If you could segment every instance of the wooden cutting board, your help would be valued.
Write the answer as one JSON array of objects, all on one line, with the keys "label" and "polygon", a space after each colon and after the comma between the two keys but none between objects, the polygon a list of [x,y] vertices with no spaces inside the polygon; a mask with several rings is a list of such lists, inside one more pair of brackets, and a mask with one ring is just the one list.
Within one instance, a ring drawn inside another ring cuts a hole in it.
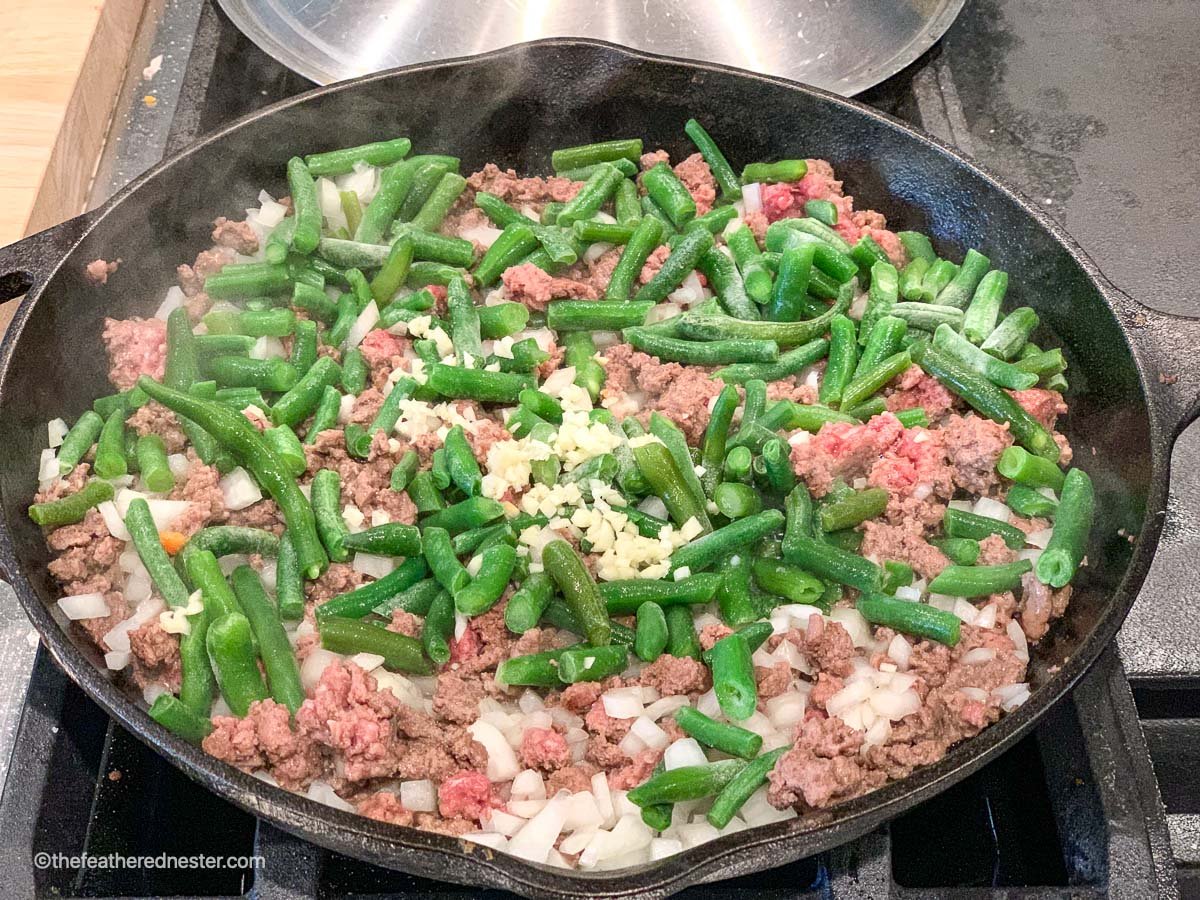
[{"label": "wooden cutting board", "polygon": [[158,2],[142,0],[0,0],[0,28],[4,35],[4,51],[0,56],[0,246],[82,212],[143,9],[153,16]]}]

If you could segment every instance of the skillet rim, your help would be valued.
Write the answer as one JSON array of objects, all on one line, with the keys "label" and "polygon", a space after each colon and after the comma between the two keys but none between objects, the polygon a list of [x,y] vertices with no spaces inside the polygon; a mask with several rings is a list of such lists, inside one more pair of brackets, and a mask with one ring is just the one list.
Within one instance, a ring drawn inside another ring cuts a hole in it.
[{"label": "skillet rim", "polygon": [[[941,760],[867,794],[820,812],[723,837],[654,863],[619,870],[583,872],[527,862],[475,844],[418,829],[393,826],[321,804],[269,784],[215,759],[156,724],[141,706],[89,662],[43,604],[21,568],[6,521],[0,520],[0,566],[55,661],[94,701],[190,777],[245,810],[305,839],[380,865],[453,880],[486,874],[487,883],[504,889],[565,897],[591,896],[598,891],[663,895],[693,884],[780,865],[842,844],[947,788],[983,766],[1024,736],[1075,684],[1113,640],[1149,570],[1160,536],[1169,475],[1170,445],[1164,447],[1162,405],[1126,319],[1131,310],[1155,312],[1119,292],[1056,220],[984,167],[933,136],[861,102],[789,80],[722,65],[659,55],[587,38],[549,38],[513,45],[486,53],[411,65],[318,87],[247,114],[192,143],[136,178],[96,209],[76,219],[85,223],[45,278],[21,303],[0,346],[0,397],[23,329],[42,295],[79,244],[117,207],[164,171],[253,121],[280,113],[321,96],[416,72],[450,69],[540,52],[580,47],[631,60],[729,76],[799,92],[891,129],[937,153],[982,180],[987,189],[1015,204],[1064,249],[1085,274],[1114,317],[1137,372],[1149,424],[1150,468],[1147,513],[1123,576],[1109,596],[1109,608],[1063,666],[1026,703],[974,737],[955,745]],[[468,861],[476,870],[437,871],[453,861]]]}]

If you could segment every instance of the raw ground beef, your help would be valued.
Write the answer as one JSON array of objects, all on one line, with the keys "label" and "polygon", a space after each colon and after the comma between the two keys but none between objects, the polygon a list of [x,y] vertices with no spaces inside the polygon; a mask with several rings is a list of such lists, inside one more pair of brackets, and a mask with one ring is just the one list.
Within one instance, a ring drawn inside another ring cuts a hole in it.
[{"label": "raw ground beef", "polygon": [[106,318],[102,336],[109,358],[109,380],[117,389],[126,390],[134,386],[139,376],[146,375],[159,381],[163,377],[166,357],[166,321],[155,319],[134,318],[123,320]]},{"label": "raw ground beef", "polygon": [[86,265],[85,270],[85,277],[94,284],[101,285],[106,284],[109,277],[117,271],[122,261],[119,259],[110,262],[102,259],[96,259]]},{"label": "raw ground beef", "polygon": [[207,277],[218,272],[226,265],[235,261],[236,256],[232,249],[225,247],[215,247],[210,250],[202,251],[197,257],[193,265],[182,264],[177,269],[177,277],[186,296],[195,297],[203,291],[204,282]]},{"label": "raw ground beef", "polygon": [[582,186],[582,182],[575,182],[556,176],[546,178],[534,177],[519,177],[513,169],[502,170],[494,164],[488,163],[483,169],[469,176],[467,180],[468,187],[473,191],[482,191],[493,194],[519,209],[528,205],[540,213],[542,206],[549,202],[567,202],[572,199]]},{"label": "raw ground beef", "polygon": [[508,300],[523,304],[532,311],[544,312],[550,300],[565,299],[597,299],[600,294],[593,285],[563,277],[553,276],[530,262],[504,270],[502,280]]},{"label": "raw ground beef", "polygon": [[313,780],[324,776],[327,766],[327,758],[321,746],[300,729],[291,727],[289,710],[269,698],[252,704],[247,716],[241,719],[231,716],[218,716],[213,719],[214,730],[203,742],[203,749],[210,754],[245,771],[252,772],[265,769],[284,787],[295,790],[306,788]]},{"label": "raw ground beef", "polygon": [[245,256],[250,256],[258,252],[259,246],[259,240],[252,226],[244,221],[234,221],[220,216],[214,223],[211,237],[215,245],[232,248],[236,253]]},{"label": "raw ground beef", "polygon": [[684,431],[691,445],[698,444],[708,423],[711,403],[722,388],[720,382],[711,380],[707,368],[662,362],[625,344],[618,344],[604,350],[607,379],[601,395],[602,404],[619,416],[623,415],[625,407],[632,403],[638,410],[638,418],[648,422],[650,412],[657,411],[673,421]]},{"label": "raw ground beef", "polygon": [[717,196],[717,184],[708,165],[699,153],[695,153],[674,167],[674,173],[688,190],[696,204],[698,216],[703,215],[711,210]]}]

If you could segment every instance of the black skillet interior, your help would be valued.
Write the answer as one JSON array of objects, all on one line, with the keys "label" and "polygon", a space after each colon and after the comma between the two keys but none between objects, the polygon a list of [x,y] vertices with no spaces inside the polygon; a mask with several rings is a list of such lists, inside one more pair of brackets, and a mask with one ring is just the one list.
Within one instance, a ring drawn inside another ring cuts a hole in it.
[{"label": "black skillet interior", "polygon": [[[32,293],[6,340],[0,396],[0,431],[8,445],[0,458],[0,488],[5,530],[0,535],[0,560],[56,657],[90,693],[144,739],[163,748],[192,775],[247,808],[324,845],[383,864],[457,881],[502,886],[524,893],[571,895],[603,890],[669,891],[696,882],[782,863],[843,842],[968,773],[1006,746],[1073,682],[1115,632],[1141,582],[1157,537],[1157,518],[1145,516],[1164,502],[1168,440],[1160,440],[1148,409],[1138,362],[1088,262],[1039,212],[951,153],[874,111],[778,80],[646,56],[592,41],[551,40],[454,63],[417,67],[324,89],[257,114],[163,165],[108,205],[44,288]],[[161,731],[97,668],[97,654],[55,625],[46,607],[55,599],[43,537],[23,513],[33,491],[47,421],[61,415],[71,420],[107,389],[100,333],[105,316],[150,315],[174,279],[174,268],[206,247],[209,224],[218,215],[241,217],[263,187],[275,195],[287,192],[280,175],[289,156],[401,134],[411,135],[418,151],[459,154],[468,173],[490,161],[525,172],[547,171],[550,148],[617,136],[638,136],[680,158],[692,152],[681,127],[693,114],[706,124],[736,166],[757,159],[803,156],[829,159],[858,206],[886,213],[892,227],[925,230],[954,257],[977,246],[1011,274],[1010,303],[1032,305],[1070,357],[1071,413],[1065,425],[1078,459],[1098,485],[1099,509],[1088,558],[1066,617],[1036,651],[1031,679],[1042,689],[1021,710],[912,778],[823,814],[733,837],[622,875],[569,875],[475,849],[464,861],[459,842],[355,818],[278,791],[223,766]],[[123,259],[107,286],[93,288],[82,277],[84,264],[97,257]],[[1135,546],[1120,535],[1143,535]]]}]

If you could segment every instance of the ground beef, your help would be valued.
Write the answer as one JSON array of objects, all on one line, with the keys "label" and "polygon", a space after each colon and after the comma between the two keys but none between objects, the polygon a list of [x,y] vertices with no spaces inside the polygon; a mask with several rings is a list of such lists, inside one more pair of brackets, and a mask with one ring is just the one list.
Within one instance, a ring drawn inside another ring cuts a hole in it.
[{"label": "ground beef", "polygon": [[559,791],[566,790],[573,794],[591,790],[591,777],[600,770],[595,766],[584,761],[578,764],[558,769],[548,774],[545,779],[547,794],[552,796]]},{"label": "ground beef", "polygon": [[794,747],[780,758],[769,775],[768,799],[779,808],[800,804],[809,808],[823,808],[881,786],[887,777],[882,773],[865,768],[858,755],[863,739],[862,733],[851,729],[838,718],[807,718],[797,725]]},{"label": "ground beef", "polygon": [[330,599],[357,588],[365,582],[365,576],[346,563],[331,563],[326,570],[316,581],[306,582],[306,599],[315,606],[319,606]]},{"label": "ground beef", "polygon": [[259,242],[257,234],[249,223],[244,221],[233,221],[220,216],[214,223],[211,237],[214,243],[219,246],[232,248],[236,253],[245,256],[255,255],[259,248]]},{"label": "ground beef", "polygon": [[661,749],[648,748],[638,752],[628,763],[608,775],[608,783],[611,790],[630,790],[649,778],[664,753]]},{"label": "ground beef", "polygon": [[947,463],[941,431],[915,428],[903,430],[895,443],[883,451],[868,473],[868,485],[888,490],[888,500],[885,516],[891,522],[905,523],[914,520],[931,526],[941,520],[944,510],[943,501],[952,497],[954,490],[954,472]]},{"label": "ground beef", "polygon": [[787,399],[805,405],[815,405],[818,401],[818,389],[798,379],[795,375],[776,381],[769,382],[767,386],[767,400],[772,401]]},{"label": "ground beef", "polygon": [[711,685],[711,678],[708,668],[699,660],[689,657],[677,657],[664,653],[642,670],[639,680],[642,685],[656,688],[662,696],[684,695],[696,695],[707,691]]},{"label": "ground beef", "polygon": [[980,541],[980,554],[977,560],[976,565],[995,565],[1011,563],[1017,560],[1018,556],[1017,552],[1009,548],[1001,536],[993,534]]},{"label": "ground beef", "polygon": [[732,629],[724,624],[714,623],[703,627],[700,631],[698,637],[701,648],[706,651],[711,649],[721,639],[733,633]]},{"label": "ground beef", "polygon": [[84,272],[85,276],[91,283],[99,285],[106,284],[109,277],[117,271],[122,260],[118,259],[110,262],[103,259],[96,259],[86,265]]},{"label": "ground beef", "polygon": [[139,435],[156,434],[163,440],[167,454],[183,453],[186,446],[186,437],[174,413],[155,401],[151,400],[135,410],[127,420],[127,425]]},{"label": "ground beef", "polygon": [[953,415],[948,418],[941,430],[948,459],[953,469],[954,482],[959,487],[973,494],[986,495],[999,484],[999,476],[995,469],[996,462],[1003,451],[1012,444],[1012,438],[1006,426],[972,414],[963,416]]},{"label": "ground beef", "polygon": [[665,163],[669,164],[669,156],[668,152],[660,148],[653,151],[642,154],[639,161],[641,170],[646,171],[661,163]]},{"label": "ground beef", "polygon": [[316,686],[296,714],[296,725],[317,743],[337,753],[344,778],[350,782],[395,775],[397,762],[404,749],[393,722],[401,703],[390,691],[377,691],[375,679],[353,664],[331,664],[325,668]]},{"label": "ground beef", "polygon": [[134,318],[123,320],[106,318],[102,336],[109,358],[109,381],[120,390],[126,390],[134,386],[139,376],[146,375],[160,381],[164,374],[166,355],[166,321],[155,319]]},{"label": "ground beef", "polygon": [[166,632],[156,619],[152,619],[129,633],[130,647],[133,663],[133,673],[136,683],[143,686],[150,683],[162,684],[173,692],[178,690],[181,672],[181,663],[178,636]]},{"label": "ground beef", "polygon": [[804,651],[815,669],[844,677],[852,671],[850,661],[855,655],[855,650],[849,634],[840,623],[826,620],[818,613],[813,613],[809,619],[807,630],[793,629],[787,633],[787,639]]},{"label": "ground beef", "polygon": [[528,204],[539,212],[546,202],[567,202],[572,199],[582,186],[582,182],[574,182],[558,176],[520,178],[513,169],[502,170],[494,164],[488,163],[483,169],[470,175],[467,180],[468,187],[473,191],[486,191],[519,208]]},{"label": "ground beef", "polygon": [[816,497],[825,496],[838,478],[848,480],[865,475],[883,453],[901,438],[904,428],[892,414],[884,413],[859,426],[845,423],[826,423],[816,435],[792,443],[791,460],[795,471],[807,484]]},{"label": "ground beef", "polygon": [[1039,388],[1032,388],[1024,391],[1009,391],[1010,395],[1034,418],[1050,430],[1054,429],[1059,416],[1067,412],[1068,408],[1060,392]]},{"label": "ground beef", "polygon": [[289,710],[270,698],[252,703],[246,717],[218,716],[213,719],[213,732],[203,740],[203,750],[217,758],[248,772],[265,769],[284,787],[293,790],[303,789],[315,779],[322,777],[326,770],[326,759],[321,747],[300,729],[292,729]]},{"label": "ground beef", "polygon": [[581,682],[570,685],[562,691],[558,698],[560,705],[573,712],[582,712],[592,707],[599,698],[602,691],[601,685],[594,682]]},{"label": "ground beef", "polygon": [[696,204],[698,215],[703,215],[710,211],[717,197],[717,184],[708,165],[700,153],[695,153],[674,167],[674,173],[688,190]]},{"label": "ground beef", "polygon": [[919,366],[913,365],[898,377],[892,386],[884,391],[887,408],[894,412],[915,408],[924,409],[931,423],[937,424],[944,415],[954,407],[955,401],[954,396],[938,381],[924,372]]},{"label": "ground beef", "polygon": [[221,476],[218,470],[199,461],[193,454],[189,454],[189,467],[182,480],[178,481],[169,495],[169,499],[189,501],[190,505],[172,524],[173,529],[190,536],[203,527],[224,522],[230,515],[225,506],[224,497],[219,484]]},{"label": "ground beef", "polygon": [[600,293],[590,284],[564,277],[555,277],[530,262],[506,269],[501,277],[508,300],[523,304],[532,311],[543,312],[552,299],[597,299]]},{"label": "ground beef", "polygon": [[1028,639],[1035,642],[1044,637],[1048,630],[1051,621],[1062,616],[1067,608],[1072,590],[1070,585],[1056,590],[1039,582],[1033,572],[1029,572],[1022,576],[1022,592],[1020,614],[1020,624]]},{"label": "ground beef", "polygon": [[486,613],[473,618],[462,637],[451,645],[451,669],[461,673],[472,674],[494,669],[500,661],[509,657],[514,638],[505,625],[503,615],[508,602],[504,599]]},{"label": "ground beef", "polygon": [[217,273],[226,265],[235,261],[235,255],[229,247],[215,247],[210,250],[200,252],[192,266],[184,264],[177,267],[177,277],[186,296],[193,297],[203,292],[205,278]]},{"label": "ground beef", "polygon": [[771,699],[786,692],[791,684],[791,667],[786,661],[781,661],[770,667],[755,666],[755,673],[759,700],[763,701]]},{"label": "ground beef", "polygon": [[448,721],[465,725],[473,722],[479,717],[479,702],[486,695],[478,678],[465,678],[456,672],[444,671],[437,676],[437,685],[433,700],[434,712]]},{"label": "ground beef", "polygon": [[412,826],[414,817],[413,813],[402,806],[400,799],[396,794],[388,791],[378,791],[359,803],[356,808],[357,814],[390,824],[402,826]]},{"label": "ground beef", "polygon": [[80,523],[58,528],[49,533],[46,544],[57,555],[49,563],[48,570],[62,587],[64,596],[92,593],[103,593],[110,614],[105,617],[80,620],[75,624],[86,633],[97,646],[104,650],[111,649],[102,644],[102,636],[130,615],[128,606],[119,587],[125,579],[117,563],[125,543],[110,536],[99,512],[92,508]]},{"label": "ground beef", "polygon": [[526,768],[550,771],[567,767],[571,761],[570,751],[563,735],[551,729],[533,727],[523,731],[520,753],[521,764]]},{"label": "ground beef", "polygon": [[485,465],[488,452],[495,443],[502,441],[510,440],[512,436],[502,424],[494,419],[488,418],[481,418],[476,421],[475,428],[465,431],[468,443],[481,466]]},{"label": "ground beef", "polygon": [[391,615],[391,621],[386,625],[386,629],[413,638],[419,638],[421,633],[424,621],[422,617],[402,609],[394,609]]},{"label": "ground beef", "polygon": [[449,777],[439,785],[438,792],[439,813],[444,817],[451,818],[458,816],[475,820],[485,819],[491,808],[502,805],[492,796],[491,785],[486,775],[476,771],[464,770]]},{"label": "ground beef", "polygon": [[394,449],[382,430],[374,435],[367,461],[351,458],[345,450],[344,431],[331,429],[318,434],[313,444],[305,445],[308,473],[312,475],[323,468],[337,470],[341,479],[341,494],[343,503],[353,505],[369,517],[376,509],[387,513],[391,522],[413,524],[416,520],[416,508],[407,493],[392,491],[390,485],[391,471],[408,446],[398,441]]},{"label": "ground beef", "polygon": [[[711,403],[722,387],[720,382],[712,380],[704,367],[682,365],[674,362],[664,363],[657,358],[632,349],[628,344],[618,344],[607,349],[604,354],[607,379],[602,394],[602,404],[617,414],[627,404],[640,408],[639,419],[648,420],[650,412],[657,411],[669,418],[685,433],[690,444],[698,444],[708,423]],[[640,404],[632,395],[637,391]]]},{"label": "ground beef", "polygon": [[639,273],[638,280],[640,284],[646,284],[656,275],[670,254],[671,249],[668,245],[664,244],[654,249],[647,258]]},{"label": "ground beef", "polygon": [[951,562],[940,550],[925,539],[921,522],[913,521],[890,524],[876,520],[867,520],[862,527],[864,538],[860,551],[863,555],[880,563],[887,560],[909,563],[921,578],[932,579]]}]

